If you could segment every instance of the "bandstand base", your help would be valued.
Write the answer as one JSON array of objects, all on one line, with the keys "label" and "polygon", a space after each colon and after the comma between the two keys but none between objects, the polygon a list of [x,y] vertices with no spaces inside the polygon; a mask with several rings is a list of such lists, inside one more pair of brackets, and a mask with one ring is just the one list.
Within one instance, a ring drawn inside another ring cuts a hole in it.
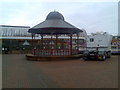
[{"label": "bandstand base", "polygon": [[57,60],[61,61],[59,60],[63,61],[61,60],[67,60],[78,59],[82,57],[82,55],[81,54],[68,56],[39,56],[31,54],[27,54],[26,57],[27,60],[34,61],[59,61]]}]

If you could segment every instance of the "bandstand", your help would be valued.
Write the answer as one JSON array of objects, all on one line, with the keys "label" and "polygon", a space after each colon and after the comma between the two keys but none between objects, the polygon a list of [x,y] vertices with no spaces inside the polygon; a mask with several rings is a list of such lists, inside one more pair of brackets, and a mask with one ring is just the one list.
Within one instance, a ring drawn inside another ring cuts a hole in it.
[{"label": "bandstand", "polygon": [[[32,53],[28,55],[26,55],[27,59],[30,60],[41,60],[45,59],[50,60],[55,58],[59,59],[58,58],[62,59],[63,57],[64,59],[68,58],[70,59],[76,57],[78,54],[79,47],[75,48],[73,48],[73,40],[72,36],[76,34],[77,38],[78,41],[79,39],[79,33],[80,33],[83,31],[81,30],[76,27],[65,21],[63,15],[60,13],[56,11],[52,11],[54,12],[50,12],[46,18],[46,20],[39,24],[29,29],[28,32],[31,33],[32,37]],[[59,37],[61,36],[65,36],[69,37],[69,40],[65,41],[66,40],[60,40]],[[40,37],[40,40],[37,42],[35,42],[35,35],[37,35],[37,33]],[[49,37],[47,40],[45,38],[46,36]],[[77,41],[77,45],[79,44]]]}]

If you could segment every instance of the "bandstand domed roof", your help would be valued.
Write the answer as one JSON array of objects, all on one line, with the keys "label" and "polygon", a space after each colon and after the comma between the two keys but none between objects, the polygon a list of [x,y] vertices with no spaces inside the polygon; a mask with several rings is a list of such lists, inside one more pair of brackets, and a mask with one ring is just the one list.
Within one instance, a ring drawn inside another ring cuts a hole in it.
[{"label": "bandstand domed roof", "polygon": [[64,18],[62,14],[56,11],[52,11],[54,12],[50,12],[46,18],[46,20],[50,20],[53,19],[51,20],[56,19],[64,20]]},{"label": "bandstand domed roof", "polygon": [[60,13],[56,11],[52,11],[54,12],[51,12],[47,15],[46,20],[31,28],[30,28],[28,32],[32,33],[41,34],[52,34],[50,33],[55,34],[64,34],[75,33],[82,32],[82,30],[78,29],[78,28],[65,21],[63,15]]}]

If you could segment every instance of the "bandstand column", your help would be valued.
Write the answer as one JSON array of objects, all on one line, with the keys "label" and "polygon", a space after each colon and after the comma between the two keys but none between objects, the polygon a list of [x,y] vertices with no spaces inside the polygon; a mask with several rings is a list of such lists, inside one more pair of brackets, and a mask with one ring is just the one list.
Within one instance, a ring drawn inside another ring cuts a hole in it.
[{"label": "bandstand column", "polygon": [[77,51],[79,51],[79,33],[77,33]]},{"label": "bandstand column", "polygon": [[33,34],[33,43],[34,49],[36,45],[35,44],[35,34]]},{"label": "bandstand column", "polygon": [[57,49],[57,45],[58,39],[58,35],[56,33],[56,51]]},{"label": "bandstand column", "polygon": [[43,34],[41,34],[41,45],[42,43],[40,51],[43,56]]},{"label": "bandstand column", "polygon": [[72,55],[72,33],[70,33],[70,55]]},{"label": "bandstand column", "polygon": [[56,55],[58,55],[58,49],[57,45],[58,41],[58,35],[56,33]]},{"label": "bandstand column", "polygon": [[32,51],[34,47],[33,46],[33,33],[31,33],[32,39]]},{"label": "bandstand column", "polygon": [[53,41],[52,36],[53,34],[51,32],[51,42],[50,47],[51,45],[50,52],[51,57],[53,53],[52,52],[52,39]]},{"label": "bandstand column", "polygon": [[32,33],[32,45],[33,53],[35,56],[35,35],[36,34]]},{"label": "bandstand column", "polygon": [[41,38],[42,48],[43,50],[43,35],[41,33]]}]

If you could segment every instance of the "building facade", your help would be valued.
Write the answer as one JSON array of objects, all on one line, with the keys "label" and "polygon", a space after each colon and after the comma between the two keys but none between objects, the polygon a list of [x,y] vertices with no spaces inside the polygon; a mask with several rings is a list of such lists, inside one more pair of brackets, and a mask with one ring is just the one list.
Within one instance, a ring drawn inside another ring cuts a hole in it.
[{"label": "building facade", "polygon": [[[0,25],[0,39],[2,42],[2,46],[1,44],[2,48],[2,52],[5,53],[15,53],[16,52],[17,53],[23,50],[24,48],[25,50],[25,46],[24,43],[26,40],[29,41],[30,44],[30,38],[31,34],[27,32],[29,31],[27,30],[31,27],[23,26],[14,26],[4,25]],[[27,45],[26,47],[28,47]]]},{"label": "building facade", "polygon": [[120,54],[120,36],[113,36],[112,42],[111,43],[112,47],[111,50],[112,48],[112,53],[115,54]]}]

